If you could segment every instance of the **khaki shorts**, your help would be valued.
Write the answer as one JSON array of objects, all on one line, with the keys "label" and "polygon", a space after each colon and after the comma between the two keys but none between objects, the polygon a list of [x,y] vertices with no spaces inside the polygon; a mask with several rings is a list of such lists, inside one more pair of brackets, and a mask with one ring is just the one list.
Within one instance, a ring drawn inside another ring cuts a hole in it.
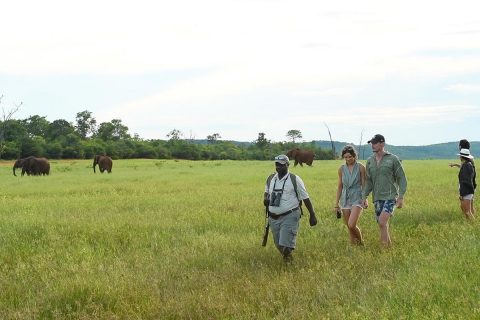
[{"label": "khaki shorts", "polygon": [[274,240],[274,242],[277,247],[280,246],[292,248],[295,248],[296,244],[296,238],[299,227],[300,209],[298,209],[287,215],[282,216],[276,219],[269,218],[269,223],[272,233]]}]

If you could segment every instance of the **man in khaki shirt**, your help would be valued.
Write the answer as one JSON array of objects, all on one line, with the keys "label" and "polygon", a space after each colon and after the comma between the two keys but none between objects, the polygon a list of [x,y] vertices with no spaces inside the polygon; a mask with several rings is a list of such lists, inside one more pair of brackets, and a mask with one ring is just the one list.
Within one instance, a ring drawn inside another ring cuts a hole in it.
[{"label": "man in khaki shirt", "polygon": [[366,206],[366,200],[371,191],[375,208],[375,211],[380,230],[380,240],[384,246],[390,246],[391,240],[389,233],[389,220],[393,213],[395,207],[402,208],[404,195],[407,188],[407,180],[401,163],[397,156],[385,150],[385,140],[384,136],[380,134],[376,134],[372,139],[368,141],[371,145],[374,154],[367,160],[366,167],[366,185],[362,192],[363,205]]}]

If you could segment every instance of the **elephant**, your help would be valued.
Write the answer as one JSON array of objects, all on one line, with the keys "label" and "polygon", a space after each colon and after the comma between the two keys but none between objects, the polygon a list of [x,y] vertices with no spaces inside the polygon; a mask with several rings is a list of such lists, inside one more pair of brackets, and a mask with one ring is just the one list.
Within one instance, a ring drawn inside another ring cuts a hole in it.
[{"label": "elephant", "polygon": [[308,166],[312,166],[313,160],[315,156],[315,155],[312,151],[308,150],[302,150],[298,148],[296,148],[288,151],[286,155],[288,156],[290,160],[294,159],[295,160],[294,165],[295,166],[300,163],[302,167],[305,162]]},{"label": "elephant", "polygon": [[22,177],[26,172],[28,176],[29,175],[49,175],[50,171],[50,164],[47,158],[39,158],[32,156],[25,158],[16,160],[13,167],[13,173],[16,177],[15,168],[22,168]]},{"label": "elephant", "polygon": [[23,168],[24,167],[24,163],[28,160],[27,159],[33,158],[33,156],[30,156],[30,157],[18,159],[15,162],[13,166],[13,175],[16,176],[16,168],[22,168],[22,177],[25,173],[26,171],[27,175],[30,175],[30,171]]},{"label": "elephant", "polygon": [[112,160],[109,156],[99,155],[95,155],[94,158],[93,165],[93,169],[94,173],[96,173],[95,168],[97,164],[98,164],[100,171],[102,174],[105,170],[109,173],[111,173],[113,164],[112,161]]}]

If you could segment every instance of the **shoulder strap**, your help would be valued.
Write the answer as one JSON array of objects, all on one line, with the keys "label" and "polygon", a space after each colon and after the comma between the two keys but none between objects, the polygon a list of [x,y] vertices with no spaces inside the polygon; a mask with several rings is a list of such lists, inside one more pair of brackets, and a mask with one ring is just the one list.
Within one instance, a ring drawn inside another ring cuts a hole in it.
[{"label": "shoulder strap", "polygon": [[300,212],[300,216],[303,216],[302,201],[299,196],[297,186],[297,182],[296,175],[290,173],[290,178],[292,182],[296,196],[297,196],[297,200],[299,201]]},{"label": "shoulder strap", "polygon": [[268,188],[267,187],[268,192],[270,189],[270,185],[271,181],[273,178],[275,174],[276,173],[271,173],[273,174],[269,175],[266,181],[266,184]]},{"label": "shoulder strap", "polygon": [[295,175],[292,173],[290,173],[290,176],[294,189],[296,195],[298,200],[300,201],[298,193],[297,184],[296,175]]},{"label": "shoulder strap", "polygon": [[[300,203],[301,201],[299,197],[297,184],[296,175],[295,175],[292,173],[290,173],[290,178],[292,182],[296,196]],[[269,175],[266,181],[267,187],[268,185],[268,190],[270,190],[270,185],[271,181],[275,175],[275,173],[274,173],[270,175]]]}]

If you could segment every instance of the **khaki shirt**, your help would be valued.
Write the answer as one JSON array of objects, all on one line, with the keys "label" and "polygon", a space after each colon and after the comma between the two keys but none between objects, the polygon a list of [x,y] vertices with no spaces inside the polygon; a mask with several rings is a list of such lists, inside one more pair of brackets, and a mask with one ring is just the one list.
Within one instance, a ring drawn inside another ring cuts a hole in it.
[{"label": "khaki shirt", "polygon": [[366,199],[372,191],[373,201],[384,200],[393,200],[399,197],[403,198],[407,188],[407,180],[401,163],[397,156],[386,151],[378,166],[374,154],[368,159],[366,165],[366,182],[365,187],[362,192],[362,199]]}]

